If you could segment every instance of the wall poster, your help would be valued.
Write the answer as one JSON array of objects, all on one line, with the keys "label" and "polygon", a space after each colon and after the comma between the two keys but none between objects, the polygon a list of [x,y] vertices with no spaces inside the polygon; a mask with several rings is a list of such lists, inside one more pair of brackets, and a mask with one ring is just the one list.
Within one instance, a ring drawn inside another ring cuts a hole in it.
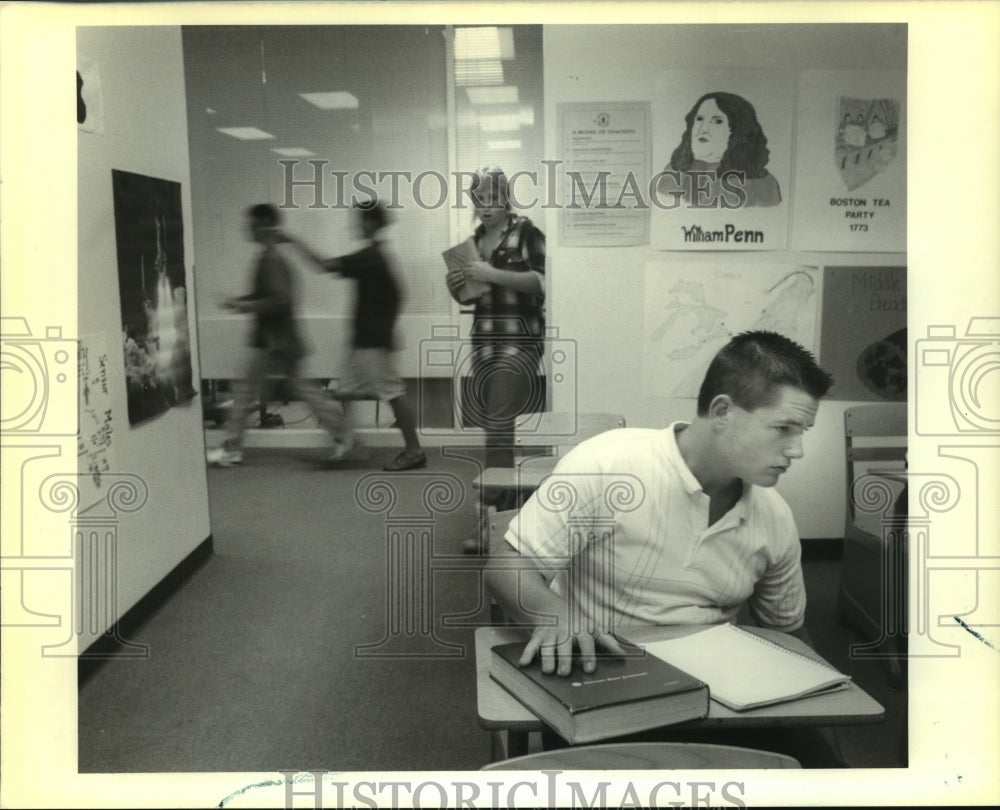
[{"label": "wall poster", "polygon": [[569,246],[613,246],[644,245],[649,243],[649,219],[647,201],[647,185],[650,169],[650,108],[648,102],[602,102],[598,103],[562,103],[558,105],[561,180],[563,203],[560,213],[560,243]]},{"label": "wall poster", "polygon": [[805,71],[800,79],[794,210],[792,216],[792,248],[804,250],[877,252],[904,252],[906,248],[906,79],[904,71]]},{"label": "wall poster", "polygon": [[793,74],[783,71],[664,71],[657,75],[653,111],[653,176],[650,180],[652,247],[666,250],[784,250],[787,240],[794,85]]},{"label": "wall poster", "polygon": [[677,398],[696,398],[704,375],[712,358],[732,337],[746,330],[771,330],[784,335],[815,352],[819,293],[819,272],[817,267],[730,260],[725,262],[655,262],[647,264],[644,295],[645,306],[643,335],[642,390],[644,395]]},{"label": "wall poster", "polygon": [[905,401],[907,397],[907,295],[905,267],[858,267],[824,267],[822,330],[819,361],[834,377],[834,384],[828,395],[829,399],[867,401]]},{"label": "wall poster", "polygon": [[112,175],[123,347],[125,365],[129,422],[135,424],[162,413],[175,405],[191,399],[197,393],[192,383],[191,351],[185,280],[181,187],[179,183],[113,169]]}]

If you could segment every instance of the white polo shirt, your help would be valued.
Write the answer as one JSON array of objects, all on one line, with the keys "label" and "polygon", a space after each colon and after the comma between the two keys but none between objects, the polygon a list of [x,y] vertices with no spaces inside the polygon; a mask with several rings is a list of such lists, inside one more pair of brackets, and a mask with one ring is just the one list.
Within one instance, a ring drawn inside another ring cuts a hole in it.
[{"label": "white polo shirt", "polygon": [[760,625],[791,632],[803,625],[806,599],[802,574],[800,540],[789,506],[774,489],[745,485],[741,498],[716,524],[709,526],[709,498],[680,455],[674,431],[687,425],[678,421],[664,430],[616,429],[585,441],[569,452],[512,522],[505,539],[522,555],[533,557],[533,563],[562,595],[572,594],[583,619],[605,629],[638,624],[713,624],[732,621],[745,601]]}]

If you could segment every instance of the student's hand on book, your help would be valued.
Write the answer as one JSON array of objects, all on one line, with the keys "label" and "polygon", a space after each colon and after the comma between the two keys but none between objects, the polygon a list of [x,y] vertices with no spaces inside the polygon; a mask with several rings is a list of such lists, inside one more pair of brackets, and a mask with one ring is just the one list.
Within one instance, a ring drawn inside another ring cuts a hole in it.
[{"label": "student's hand on book", "polygon": [[494,267],[487,262],[483,261],[478,261],[465,266],[464,271],[465,278],[475,281],[490,283],[493,281]]},{"label": "student's hand on book", "polygon": [[519,663],[524,666],[530,663],[537,654],[540,660],[543,673],[566,676],[570,674],[574,657],[574,648],[579,648],[579,656],[584,672],[590,673],[596,670],[596,653],[599,648],[616,655],[625,656],[626,652],[614,636],[602,631],[582,631],[569,635],[559,627],[536,627],[522,654]]},{"label": "student's hand on book", "polygon": [[446,283],[450,291],[453,295],[458,293],[465,282],[465,274],[461,268],[456,268],[446,272]]},{"label": "student's hand on book", "polygon": [[521,666],[527,666],[538,655],[543,673],[550,674],[554,672],[559,675],[566,676],[571,672],[574,642],[572,636],[567,636],[566,632],[559,627],[537,627],[526,645],[519,660]]}]

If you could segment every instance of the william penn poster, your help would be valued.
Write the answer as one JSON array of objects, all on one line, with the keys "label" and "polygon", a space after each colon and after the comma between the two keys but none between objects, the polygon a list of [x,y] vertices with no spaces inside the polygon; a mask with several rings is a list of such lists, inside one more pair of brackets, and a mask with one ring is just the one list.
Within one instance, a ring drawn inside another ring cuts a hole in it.
[{"label": "william penn poster", "polygon": [[786,248],[791,174],[791,139],[795,83],[791,72],[771,70],[735,70],[727,71],[663,71],[657,75],[653,105],[653,176],[651,180],[652,247],[667,250],[707,250],[711,251],[778,250]]},{"label": "william penn poster", "polygon": [[803,250],[877,252],[902,252],[906,250],[907,185],[906,77],[904,71],[805,71],[800,80],[796,159],[795,205],[793,210],[791,248]]}]

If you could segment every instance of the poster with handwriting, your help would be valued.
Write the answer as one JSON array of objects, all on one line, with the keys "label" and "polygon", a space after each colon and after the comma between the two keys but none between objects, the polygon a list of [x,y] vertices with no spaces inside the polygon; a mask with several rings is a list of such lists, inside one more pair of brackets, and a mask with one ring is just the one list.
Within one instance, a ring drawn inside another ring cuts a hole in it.
[{"label": "poster with handwriting", "polygon": [[79,495],[78,508],[81,512],[101,499],[106,495],[104,477],[114,469],[114,438],[115,428],[110,387],[109,357],[105,335],[80,336],[78,352],[78,382],[79,414],[77,443]]},{"label": "poster with handwriting", "polygon": [[793,73],[771,70],[732,70],[728,71],[663,71],[657,75],[653,105],[653,173],[649,185],[651,209],[651,244],[655,249],[728,251],[784,249],[787,243],[794,84]]},{"label": "poster with handwriting", "polygon": [[904,71],[805,71],[800,78],[794,197],[790,240],[792,249],[832,251],[897,252],[906,251],[906,169],[906,77]]},{"label": "poster with handwriting", "polygon": [[907,397],[907,292],[905,267],[857,267],[824,267],[823,294],[823,312],[819,358],[820,364],[834,376],[834,384],[828,395],[829,399],[865,401],[905,401]]}]

